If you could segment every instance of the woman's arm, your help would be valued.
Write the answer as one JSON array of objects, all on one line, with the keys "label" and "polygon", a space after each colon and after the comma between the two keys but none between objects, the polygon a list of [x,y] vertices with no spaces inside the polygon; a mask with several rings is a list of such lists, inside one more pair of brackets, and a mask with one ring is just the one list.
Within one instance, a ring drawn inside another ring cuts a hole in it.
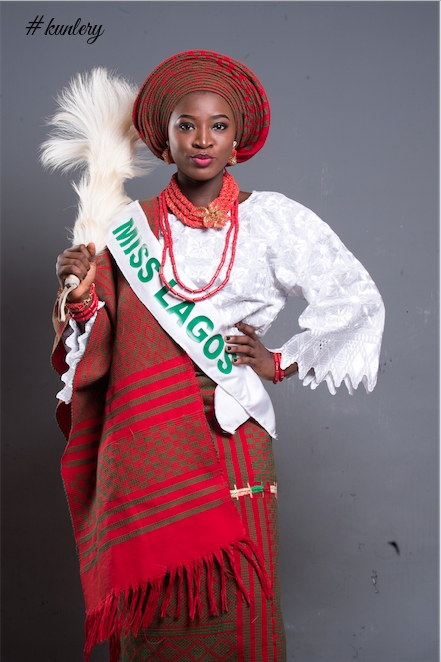
[{"label": "woman's arm", "polygon": [[302,333],[297,333],[280,348],[268,350],[262,345],[251,326],[238,327],[243,336],[230,336],[230,353],[239,352],[236,363],[249,363],[263,379],[272,379],[274,372],[273,352],[282,353],[281,366],[287,376],[297,371],[304,384],[314,388],[324,380],[333,394],[343,381],[351,393],[362,380],[368,392],[372,390],[376,382],[382,333],[384,324],[384,306],[378,290],[367,272],[329,227],[310,210],[282,195],[268,193],[262,201],[267,207],[262,215],[264,221],[258,229],[265,244],[273,280],[272,286],[285,295],[305,299],[308,305],[298,320]]},{"label": "woman's arm", "polygon": [[[73,274],[80,278],[80,285],[69,295],[69,299],[77,302],[83,300],[88,296],[92,282],[96,282],[96,290],[99,298],[98,309],[87,322],[77,322],[71,315],[65,323],[61,323],[58,319],[58,301],[54,313],[54,324],[56,335],[52,357],[52,363],[64,383],[64,388],[56,395],[59,399],[67,404],[71,401],[74,377],[78,366],[87,348],[92,331],[99,314],[101,318],[101,326],[108,323],[107,317],[113,314],[114,306],[112,288],[107,284],[103,286],[103,277],[108,279],[108,275],[112,270],[110,259],[106,252],[96,257],[94,243],[87,246],[83,245],[66,249],[57,259],[56,271],[61,287],[68,275]],[[105,292],[107,313],[104,320],[99,312],[105,305],[103,299]],[[97,262],[101,264],[97,270]]]},{"label": "woman's arm", "polygon": [[[66,249],[57,259],[56,268],[57,277],[62,288],[66,279],[69,275],[75,275],[80,279],[80,283],[77,288],[70,293],[68,297],[68,301],[74,303],[85,300],[90,294],[90,286],[94,282],[96,271],[96,264],[95,260],[96,252],[94,243],[90,243],[86,246],[83,244]],[[85,328],[85,322],[77,322],[80,332],[84,334]]]},{"label": "woman's arm", "polygon": [[[315,389],[322,381],[326,381],[330,392],[334,394],[343,381],[352,394],[361,381],[368,392],[372,391],[376,383],[382,334],[384,325],[384,306],[379,292],[367,271],[328,226],[310,211],[307,240],[304,244],[301,262],[291,294],[303,297],[309,304],[299,318],[299,325],[303,331],[293,336],[280,349],[274,350],[282,353],[282,368],[297,362],[300,380]],[[286,263],[279,265],[280,278],[287,286],[291,285]]]}]

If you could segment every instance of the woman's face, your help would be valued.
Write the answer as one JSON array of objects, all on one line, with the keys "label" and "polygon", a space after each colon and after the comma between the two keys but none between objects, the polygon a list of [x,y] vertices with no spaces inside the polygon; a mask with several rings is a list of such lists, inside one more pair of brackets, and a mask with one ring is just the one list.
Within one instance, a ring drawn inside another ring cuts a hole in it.
[{"label": "woman's face", "polygon": [[192,179],[202,181],[207,181],[221,174],[232,154],[233,142],[235,138],[236,126],[231,108],[224,98],[215,93],[207,92],[194,92],[186,95],[178,102],[171,115],[168,128],[168,138],[171,154],[179,172]]}]

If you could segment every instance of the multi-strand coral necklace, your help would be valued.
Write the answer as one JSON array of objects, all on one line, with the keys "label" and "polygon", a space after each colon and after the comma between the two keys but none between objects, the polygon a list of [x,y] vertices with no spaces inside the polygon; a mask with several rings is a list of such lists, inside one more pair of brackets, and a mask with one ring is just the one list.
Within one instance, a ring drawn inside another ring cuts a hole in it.
[{"label": "multi-strand coral necklace", "polygon": [[[160,270],[160,277],[171,293],[187,301],[195,302],[207,299],[225,287],[230,277],[235,258],[239,225],[238,220],[238,201],[239,187],[230,173],[225,172],[222,187],[218,197],[206,207],[197,207],[188,200],[179,188],[175,174],[172,178],[168,186],[160,195],[160,225],[164,240],[164,245]],[[229,220],[230,224],[226,234],[225,243],[220,262],[211,280],[204,287],[194,289],[187,287],[179,276],[174,253],[172,233],[168,217],[168,209],[182,222],[192,228],[207,229],[211,228],[218,229],[224,227]],[[168,254],[169,256],[174,278],[176,282],[183,291],[176,291],[167,281],[164,275],[164,270]],[[230,256],[224,280],[217,286],[212,288],[226,262],[230,247]]]}]

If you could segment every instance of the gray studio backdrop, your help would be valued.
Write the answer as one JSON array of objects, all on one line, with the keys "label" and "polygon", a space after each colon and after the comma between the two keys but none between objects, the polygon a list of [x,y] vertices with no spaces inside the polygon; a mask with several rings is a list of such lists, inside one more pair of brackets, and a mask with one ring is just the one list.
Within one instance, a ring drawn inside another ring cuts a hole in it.
[{"label": "gray studio backdrop", "polygon": [[[54,274],[55,256],[67,246],[66,228],[74,222],[76,199],[68,176],[43,172],[37,161],[37,150],[47,133],[43,119],[55,110],[54,97],[75,73],[100,65],[118,71],[139,84],[156,64],[176,52],[192,48],[218,50],[247,63],[262,78],[272,105],[272,127],[267,145],[254,160],[234,170],[242,189],[278,190],[311,208],[327,221],[371,273],[385,299],[387,318],[378,387],[369,397],[361,386],[352,398],[343,388],[333,397],[322,384],[316,392],[302,386],[297,377],[275,387],[269,384],[278,419],[279,440],[275,444],[279,483],[282,595],[289,659],[299,662],[437,662],[438,651],[438,2],[2,2],[2,136],[3,402],[3,662],[81,662],[83,639],[83,606],[74,543],[58,468],[64,442],[53,418],[58,379],[49,366],[52,333],[50,316],[57,285]],[[288,304],[266,339],[268,346],[274,346],[298,330],[297,318],[304,305],[299,301]],[[149,179],[132,181],[127,188],[133,199],[157,194],[167,183],[173,168],[160,163]],[[89,23],[105,31],[90,45],[83,36],[45,34],[51,18],[54,24]],[[108,660],[104,645],[93,652],[93,662]],[[37,15],[44,26],[26,32]]]}]

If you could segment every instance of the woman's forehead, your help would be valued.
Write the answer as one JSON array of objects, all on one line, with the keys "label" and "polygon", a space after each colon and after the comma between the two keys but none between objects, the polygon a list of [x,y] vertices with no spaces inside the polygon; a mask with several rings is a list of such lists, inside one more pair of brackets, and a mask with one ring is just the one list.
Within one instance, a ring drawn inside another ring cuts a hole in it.
[{"label": "woman's forehead", "polygon": [[221,95],[208,91],[193,91],[183,96],[177,103],[172,112],[172,118],[184,114],[200,114],[225,115],[232,119],[235,118],[230,104]]}]

